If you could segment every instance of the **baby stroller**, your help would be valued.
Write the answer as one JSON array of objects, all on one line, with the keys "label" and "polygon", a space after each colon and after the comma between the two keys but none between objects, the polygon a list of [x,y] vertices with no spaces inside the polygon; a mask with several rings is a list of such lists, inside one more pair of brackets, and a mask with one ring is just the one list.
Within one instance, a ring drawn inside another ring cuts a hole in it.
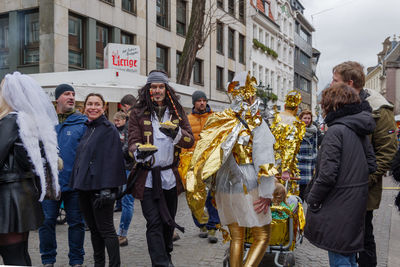
[{"label": "baby stroller", "polygon": [[[269,246],[265,253],[274,254],[274,264],[279,267],[295,266],[295,257],[293,251],[302,242],[303,236],[303,231],[305,224],[304,213],[301,199],[297,196],[291,195],[287,199],[288,205],[271,206],[271,213],[278,216],[273,216],[271,224],[271,236]],[[253,241],[250,230],[246,228],[244,250],[244,259],[246,259],[249,249]],[[229,247],[226,251],[223,262],[224,267],[230,266],[229,263]]]},{"label": "baby stroller", "polygon": [[61,202],[58,215],[56,221],[57,224],[59,225],[63,225],[66,221],[66,213],[64,207],[64,202]]}]

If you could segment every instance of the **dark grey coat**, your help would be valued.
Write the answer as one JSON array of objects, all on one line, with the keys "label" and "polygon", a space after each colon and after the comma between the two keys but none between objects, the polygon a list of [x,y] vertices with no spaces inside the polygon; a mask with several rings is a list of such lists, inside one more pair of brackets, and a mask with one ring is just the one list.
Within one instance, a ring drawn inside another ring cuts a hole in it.
[{"label": "dark grey coat", "polygon": [[337,253],[354,253],[363,250],[364,236],[364,223],[368,194],[368,175],[376,170],[375,158],[371,144],[367,135],[372,133],[375,127],[375,123],[370,113],[361,110],[360,105],[352,105],[327,116],[328,129],[322,142],[318,155],[315,180],[309,193],[307,199],[309,206],[306,216],[305,236],[311,243],[320,248]]}]

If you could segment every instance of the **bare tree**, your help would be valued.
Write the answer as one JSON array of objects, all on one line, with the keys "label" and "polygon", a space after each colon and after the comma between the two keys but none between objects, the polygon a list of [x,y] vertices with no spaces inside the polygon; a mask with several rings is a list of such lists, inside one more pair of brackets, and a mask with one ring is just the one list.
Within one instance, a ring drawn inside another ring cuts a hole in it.
[{"label": "bare tree", "polygon": [[[224,14],[218,17],[217,15],[217,8],[213,1],[209,0],[210,6],[206,8],[206,0],[193,0],[192,2],[191,15],[189,25],[183,50],[179,60],[178,68],[177,83],[185,85],[189,85],[192,73],[192,71],[196,58],[197,52],[202,49],[207,39],[214,30],[216,29],[217,21],[224,19],[227,14],[224,11]],[[231,22],[235,23],[234,18]],[[226,23],[230,23],[227,20]]]}]

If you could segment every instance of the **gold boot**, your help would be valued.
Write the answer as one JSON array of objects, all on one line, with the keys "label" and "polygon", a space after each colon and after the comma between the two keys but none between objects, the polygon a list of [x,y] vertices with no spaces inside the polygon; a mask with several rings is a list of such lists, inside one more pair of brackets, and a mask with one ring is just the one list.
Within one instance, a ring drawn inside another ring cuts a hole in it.
[{"label": "gold boot", "polygon": [[244,227],[240,227],[237,223],[233,223],[229,225],[228,226],[231,235],[230,252],[230,266],[233,267],[242,267],[243,265],[243,261],[244,239],[245,229]]},{"label": "gold boot", "polygon": [[244,266],[247,267],[258,267],[264,255],[269,244],[270,236],[270,224],[264,226],[260,227],[255,227],[251,228],[251,230],[252,236],[254,240],[251,246],[247,257]]}]

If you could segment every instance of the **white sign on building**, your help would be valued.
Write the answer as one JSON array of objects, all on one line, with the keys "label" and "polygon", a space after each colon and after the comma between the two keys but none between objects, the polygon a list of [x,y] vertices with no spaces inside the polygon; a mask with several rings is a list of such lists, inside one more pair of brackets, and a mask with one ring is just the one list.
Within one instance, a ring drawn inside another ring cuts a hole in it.
[{"label": "white sign on building", "polygon": [[108,43],[104,50],[104,68],[116,69],[121,70],[140,73],[140,47],[136,45],[129,45],[112,43]]}]

